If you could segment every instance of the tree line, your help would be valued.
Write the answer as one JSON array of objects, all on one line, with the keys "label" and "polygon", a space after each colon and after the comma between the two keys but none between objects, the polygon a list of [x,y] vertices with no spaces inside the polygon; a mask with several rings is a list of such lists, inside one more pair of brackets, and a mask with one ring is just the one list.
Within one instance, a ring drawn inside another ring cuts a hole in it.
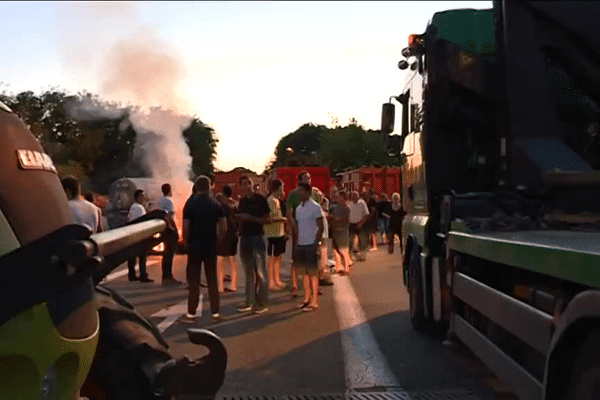
[{"label": "tree line", "polygon": [[396,149],[388,143],[388,139],[378,131],[363,128],[353,117],[346,126],[341,126],[336,118],[332,122],[333,127],[308,123],[301,126],[296,130],[282,137],[275,148],[274,156],[266,167],[266,171],[276,167],[289,166],[328,166],[333,173],[366,165],[383,166],[398,166],[401,162],[401,157]]},{"label": "tree line", "polygon": [[[106,101],[95,95],[87,92],[71,94],[59,89],[51,89],[38,95],[31,91],[27,91],[16,94],[0,93],[0,100],[13,110],[25,123],[36,137],[46,153],[51,156],[57,168],[59,175],[74,175],[82,181],[84,189],[102,193],[108,193],[109,186],[115,180],[122,177],[146,177],[151,175],[147,165],[138,157],[133,156],[138,132],[130,121],[130,116],[136,111],[136,106]],[[182,133],[187,144],[192,158],[192,170],[190,178],[202,174],[213,175],[218,140],[213,129],[194,116],[188,126]]]}]

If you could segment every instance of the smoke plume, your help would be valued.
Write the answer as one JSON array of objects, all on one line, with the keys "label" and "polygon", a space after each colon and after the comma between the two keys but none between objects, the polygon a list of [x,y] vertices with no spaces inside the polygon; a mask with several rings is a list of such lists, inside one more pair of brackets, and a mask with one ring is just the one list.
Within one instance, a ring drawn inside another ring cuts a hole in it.
[{"label": "smoke plume", "polygon": [[[110,100],[137,105],[131,109],[130,121],[137,132],[134,154],[142,158],[148,169],[159,184],[171,183],[180,219],[183,204],[191,192],[192,184],[189,180],[192,160],[182,132],[192,121],[189,104],[180,95],[178,90],[182,77],[183,66],[182,59],[173,46],[161,39],[156,30],[142,25],[136,20],[133,5],[129,3],[87,3],[79,2],[62,5],[68,23],[74,20],[78,25],[86,27],[85,35],[64,35],[67,39],[63,59],[75,68],[86,62],[80,53],[86,53],[91,63],[87,67],[97,71],[97,86],[102,97]],[[128,34],[111,43],[106,43],[106,32],[119,32]],[[90,113],[92,106],[81,112]]]}]

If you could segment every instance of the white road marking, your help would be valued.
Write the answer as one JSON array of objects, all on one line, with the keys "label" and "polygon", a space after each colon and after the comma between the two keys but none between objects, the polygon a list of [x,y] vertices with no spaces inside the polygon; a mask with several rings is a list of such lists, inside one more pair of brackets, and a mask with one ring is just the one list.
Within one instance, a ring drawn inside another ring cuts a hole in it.
[{"label": "white road marking", "polygon": [[[181,316],[187,313],[187,304],[188,300],[186,299],[185,301],[161,310],[151,315],[151,317],[167,317],[157,325],[158,330],[162,333],[175,322]],[[201,292],[199,299],[199,305],[198,309],[196,313],[196,317],[202,317],[203,294]]]},{"label": "white road marking", "polygon": [[386,387],[401,390],[400,385],[391,371],[379,347],[360,304],[349,278],[333,275],[333,295],[339,323],[344,358],[346,382],[346,389],[351,391],[356,389],[380,387]]},{"label": "white road marking", "polygon": [[[124,268],[119,270],[111,273],[104,278],[103,282],[108,282],[127,275],[128,273],[128,268],[126,267]],[[156,260],[158,261],[152,261],[148,263],[147,262],[147,267],[150,266],[154,266],[160,264],[160,261]],[[136,263],[136,267],[137,269],[137,265]]]}]

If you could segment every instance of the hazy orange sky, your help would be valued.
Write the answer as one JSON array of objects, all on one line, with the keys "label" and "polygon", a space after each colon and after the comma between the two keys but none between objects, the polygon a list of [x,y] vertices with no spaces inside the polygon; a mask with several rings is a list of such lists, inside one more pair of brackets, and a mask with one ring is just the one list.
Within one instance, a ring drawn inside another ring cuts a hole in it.
[{"label": "hazy orange sky", "polygon": [[159,100],[181,104],[181,110],[195,115],[214,128],[220,141],[217,150],[216,168],[225,170],[242,166],[261,172],[269,160],[279,139],[307,122],[329,125],[333,115],[344,125],[352,116],[367,128],[378,129],[381,104],[402,89],[405,73],[397,68],[401,49],[406,46],[409,33],[422,33],[433,12],[455,8],[490,8],[492,1],[442,2],[399,1],[393,2],[108,2],[101,3],[3,2],[3,22],[0,26],[0,57],[3,61],[0,89],[15,93],[25,90],[39,91],[56,86],[75,92],[82,89],[106,95],[107,59],[118,43],[138,37],[153,41],[175,66],[162,72],[174,77],[165,85],[174,85],[172,97],[169,92]]}]

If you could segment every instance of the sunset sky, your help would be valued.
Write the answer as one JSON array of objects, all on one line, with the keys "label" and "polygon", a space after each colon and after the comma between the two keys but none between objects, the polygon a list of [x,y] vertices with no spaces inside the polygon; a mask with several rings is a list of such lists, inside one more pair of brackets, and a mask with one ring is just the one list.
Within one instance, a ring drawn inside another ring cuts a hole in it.
[{"label": "sunset sky", "polygon": [[174,79],[166,79],[167,93],[181,111],[197,115],[201,120],[214,128],[220,141],[217,150],[216,167],[225,171],[241,165],[261,173],[269,160],[279,139],[307,122],[329,125],[332,117],[337,117],[343,125],[354,116],[365,128],[378,129],[381,104],[402,89],[405,73],[397,68],[401,49],[406,46],[409,33],[422,33],[434,12],[454,8],[490,8],[491,1],[436,2],[399,1],[390,2],[105,2],[101,4],[56,2],[3,2],[0,29],[0,90],[16,93],[26,90],[38,92],[55,86],[73,92],[85,90],[105,96],[108,56],[116,45],[133,37],[153,43],[176,62]]}]

